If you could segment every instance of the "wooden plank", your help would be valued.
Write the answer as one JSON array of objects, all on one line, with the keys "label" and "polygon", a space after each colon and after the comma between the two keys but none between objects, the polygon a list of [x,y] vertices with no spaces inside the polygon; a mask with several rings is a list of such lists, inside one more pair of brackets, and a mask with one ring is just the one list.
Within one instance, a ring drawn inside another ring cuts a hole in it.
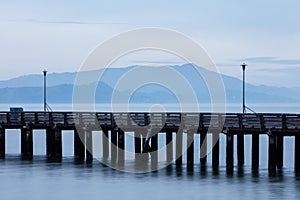
[{"label": "wooden plank", "polygon": [[8,117],[8,113],[0,113],[0,124],[8,124],[8,119],[7,121]]}]

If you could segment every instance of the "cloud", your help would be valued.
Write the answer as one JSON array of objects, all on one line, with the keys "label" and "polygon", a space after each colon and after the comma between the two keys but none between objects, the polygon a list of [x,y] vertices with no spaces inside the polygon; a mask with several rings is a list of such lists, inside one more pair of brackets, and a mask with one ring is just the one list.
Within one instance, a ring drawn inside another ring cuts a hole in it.
[{"label": "cloud", "polygon": [[29,19],[28,19],[24,21],[35,23],[53,24],[67,24],[84,25],[91,25],[95,24],[108,25],[116,25],[127,24],[129,23],[121,22],[91,22],[83,21],[79,21],[71,20],[73,21],[65,20],[58,20],[54,21],[48,20],[50,21],[46,20]]}]

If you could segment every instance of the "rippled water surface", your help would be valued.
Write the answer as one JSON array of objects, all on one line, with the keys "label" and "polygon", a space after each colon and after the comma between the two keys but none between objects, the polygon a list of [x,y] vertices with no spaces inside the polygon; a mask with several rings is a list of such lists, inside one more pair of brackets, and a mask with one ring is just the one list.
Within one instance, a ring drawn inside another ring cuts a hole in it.
[{"label": "rippled water surface", "polygon": [[247,167],[243,171],[235,170],[234,175],[226,175],[226,170],[221,167],[218,173],[212,171],[210,167],[202,168],[196,167],[193,172],[187,172],[184,167],[180,170],[175,168],[174,166],[154,172],[143,174],[135,174],[116,171],[95,162],[92,166],[74,164],[73,159],[69,158],[65,158],[61,164],[48,163],[41,158],[37,158],[32,162],[20,161],[16,158],[11,157],[0,163],[0,186],[1,199],[42,199],[46,200],[59,199],[164,199],[271,199],[300,199],[300,181],[295,178],[293,171],[287,169],[273,177],[269,177],[267,170],[262,169],[258,174],[254,174]]}]

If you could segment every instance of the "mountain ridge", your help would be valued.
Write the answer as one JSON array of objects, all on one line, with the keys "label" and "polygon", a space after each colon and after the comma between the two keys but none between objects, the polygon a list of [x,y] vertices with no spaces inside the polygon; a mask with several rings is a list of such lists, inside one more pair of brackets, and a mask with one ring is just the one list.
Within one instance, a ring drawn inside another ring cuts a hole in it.
[{"label": "mountain ridge", "polygon": [[[0,81],[0,103],[41,103],[43,99],[43,75],[32,74],[11,79],[4,81]],[[131,66],[124,68],[110,68],[106,69],[101,78],[95,93],[95,98],[97,103],[110,103],[113,92],[122,100],[131,90],[123,91],[118,90],[118,81],[128,72],[139,67],[143,70],[150,72],[156,73],[155,76],[173,81],[172,77],[168,77],[168,74],[159,74],[159,69],[163,67],[158,67],[154,68],[142,66]],[[300,102],[300,95],[299,88],[291,88],[267,86],[263,85],[257,86],[247,83],[246,86],[246,94],[247,102],[252,103],[295,103]],[[62,73],[50,73],[47,75],[48,95],[48,103],[72,103],[72,97],[74,82],[76,78],[77,72],[64,72]],[[210,95],[205,81],[201,75],[216,73],[200,67],[196,67],[190,64],[183,65],[167,66],[170,70],[174,70],[188,82],[196,93],[199,102],[210,103]],[[138,90],[133,92],[131,100],[134,103],[141,103],[145,102],[152,103],[173,103],[178,101],[176,96],[186,96],[187,94],[184,88],[175,95],[167,91],[169,89],[163,87],[163,85],[150,85],[140,87]],[[225,75],[221,75],[224,85],[227,103],[240,103],[242,99],[242,82],[240,79]],[[94,75],[100,71],[87,71],[82,73],[87,79],[84,85],[96,84],[93,80],[87,78]],[[145,73],[145,78],[149,75]],[[181,87],[180,82],[177,87]]]}]

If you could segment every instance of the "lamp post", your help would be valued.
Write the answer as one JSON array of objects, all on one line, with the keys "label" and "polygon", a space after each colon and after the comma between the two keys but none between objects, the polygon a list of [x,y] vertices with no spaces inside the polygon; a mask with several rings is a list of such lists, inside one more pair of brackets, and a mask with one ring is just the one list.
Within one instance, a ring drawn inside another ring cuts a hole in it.
[{"label": "lamp post", "polygon": [[47,109],[46,94],[46,81],[47,71],[45,70],[43,71],[44,79],[44,111],[45,113]]},{"label": "lamp post", "polygon": [[247,65],[244,63],[241,65],[243,72],[243,108],[242,111],[244,115],[246,112],[245,97],[245,70]]}]

